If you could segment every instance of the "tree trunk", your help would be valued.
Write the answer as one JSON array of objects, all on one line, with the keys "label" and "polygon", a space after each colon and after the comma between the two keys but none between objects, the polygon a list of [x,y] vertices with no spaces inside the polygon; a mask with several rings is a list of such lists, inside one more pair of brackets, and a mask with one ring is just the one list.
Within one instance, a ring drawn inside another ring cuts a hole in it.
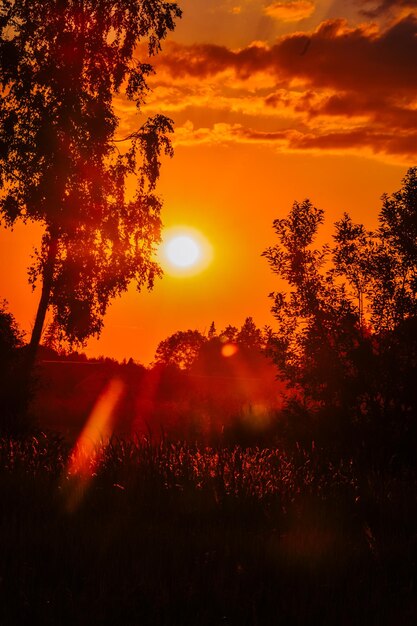
[{"label": "tree trunk", "polygon": [[50,296],[52,288],[55,263],[58,250],[58,238],[50,235],[48,250],[43,267],[42,278],[42,291],[30,342],[21,361],[17,364],[14,377],[7,392],[7,396],[2,404],[4,409],[0,428],[16,435],[25,434],[31,426],[28,414],[29,403],[33,392],[33,372],[38,348],[40,342],[46,314],[50,300]]},{"label": "tree trunk", "polygon": [[42,290],[30,342],[28,348],[27,368],[29,373],[33,368],[41,338],[47,310],[49,305],[51,292],[53,283],[53,277],[56,257],[58,250],[58,238],[51,234],[50,238],[48,251],[43,270],[42,283]]}]

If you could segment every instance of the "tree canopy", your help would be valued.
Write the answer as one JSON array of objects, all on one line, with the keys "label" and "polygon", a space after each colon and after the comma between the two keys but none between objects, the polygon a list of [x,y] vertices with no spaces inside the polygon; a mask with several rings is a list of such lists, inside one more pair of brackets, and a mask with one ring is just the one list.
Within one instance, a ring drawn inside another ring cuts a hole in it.
[{"label": "tree canopy", "polygon": [[200,353],[201,347],[207,339],[197,330],[189,330],[185,331],[178,331],[159,343],[155,355],[156,362],[167,365],[174,365],[181,369],[188,369],[196,359]]},{"label": "tree canopy", "polygon": [[[147,120],[126,138],[120,135],[117,99],[123,97],[135,104],[139,114],[148,89],[146,79],[153,70],[147,59],[159,51],[161,41],[174,26],[181,13],[176,3],[158,0],[55,0],[47,3],[37,0],[3,0],[0,11],[0,219],[10,228],[17,220],[42,222],[45,233],[29,274],[32,284],[42,281],[42,294],[31,342],[36,346],[39,342],[47,308],[51,308],[61,330],[70,341],[83,341],[92,334],[99,334],[110,299],[124,291],[133,279],[138,287],[151,287],[160,270],[153,257],[154,247],[159,242],[161,201],[155,192],[162,154],[173,154],[168,135],[172,130],[172,121],[159,114]],[[127,196],[127,183],[136,180],[135,195]]]},{"label": "tree canopy", "polygon": [[9,312],[7,302],[4,301],[0,303],[0,405],[1,409],[0,416],[0,434],[4,431],[9,432],[16,426],[15,414],[16,406],[19,406],[23,399],[22,389],[19,383],[18,373],[20,357],[20,349],[24,344],[24,334],[20,329],[12,313]]},{"label": "tree canopy", "polygon": [[314,246],[317,233],[324,220],[324,212],[307,200],[301,203],[295,202],[287,218],[275,219],[274,226],[278,241],[264,252],[273,272],[287,283],[287,290],[271,293],[277,328],[268,345],[282,377],[291,382],[297,398],[312,410],[327,411],[335,423],[338,410],[351,425],[378,419],[380,426],[395,423],[398,432],[399,417],[403,418],[402,427],[416,430],[417,397],[412,380],[416,375],[417,334],[417,168],[410,168],[404,179],[402,188],[393,194],[383,196],[378,228],[371,232],[362,224],[355,224],[347,213],[335,224],[334,245]]},{"label": "tree canopy", "polygon": [[11,354],[18,348],[22,347],[23,344],[24,334],[19,328],[17,323],[12,313],[9,312],[7,306],[7,302],[3,301],[0,305],[0,360],[2,361],[5,359],[10,358]]}]

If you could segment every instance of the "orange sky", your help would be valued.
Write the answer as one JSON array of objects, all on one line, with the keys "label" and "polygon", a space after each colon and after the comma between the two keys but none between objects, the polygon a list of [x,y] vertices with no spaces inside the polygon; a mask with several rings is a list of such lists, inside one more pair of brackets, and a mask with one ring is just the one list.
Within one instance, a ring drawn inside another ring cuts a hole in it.
[{"label": "orange sky", "polygon": [[[247,315],[252,315],[258,325],[273,324],[268,294],[278,286],[261,252],[275,241],[271,221],[287,213],[293,201],[308,198],[325,210],[327,225],[322,240],[330,237],[331,225],[344,211],[374,227],[382,193],[397,190],[408,167],[417,164],[417,12],[414,1],[400,0],[289,1],[253,0],[182,0],[183,18],[159,57],[145,113],[162,112],[175,119],[175,157],[164,164],[158,192],[164,197],[163,220],[166,227],[182,224],[199,229],[213,245],[213,261],[203,273],[183,278],[167,276],[157,282],[152,293],[137,293],[134,288],[111,305],[100,340],[90,339],[86,351],[90,356],[107,355],[120,359],[131,357],[146,364],[152,360],[158,342],[176,330],[192,328],[206,331],[213,319],[219,329],[229,324],[241,325]],[[41,228],[20,225],[12,232],[0,230],[0,298],[6,298],[19,323],[29,332],[40,292],[31,293],[26,274],[32,248],[39,240]],[[121,134],[140,125],[133,106],[120,99]]]}]

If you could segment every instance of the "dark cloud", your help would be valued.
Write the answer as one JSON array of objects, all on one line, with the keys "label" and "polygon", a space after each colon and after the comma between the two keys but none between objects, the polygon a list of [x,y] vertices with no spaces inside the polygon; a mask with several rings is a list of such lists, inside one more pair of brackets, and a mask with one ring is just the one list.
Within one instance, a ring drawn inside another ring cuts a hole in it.
[{"label": "dark cloud", "polygon": [[289,141],[289,148],[308,150],[314,149],[323,150],[340,150],[342,151],[367,148],[374,153],[386,154],[403,156],[411,160],[415,158],[417,152],[416,148],[417,144],[417,132],[403,134],[403,135],[374,131],[364,128],[341,132],[332,132],[321,135],[300,135]]},{"label": "dark cloud", "polygon": [[417,128],[417,109],[408,107],[400,104],[396,101],[395,96],[382,98],[382,97],[358,93],[334,93],[330,95],[321,97],[316,92],[308,91],[296,98],[287,95],[281,90],[268,96],[265,101],[266,106],[276,108],[280,106],[291,108],[298,113],[304,113],[310,120],[321,116],[355,118],[360,117],[365,117],[375,125],[388,127],[392,130],[399,129],[412,129]]},{"label": "dark cloud", "polygon": [[[199,83],[206,80],[208,85],[216,79],[216,88],[220,90],[222,73],[227,74],[227,89],[231,90],[236,79],[235,90],[243,89],[242,82],[248,81],[247,96],[250,102],[252,78],[258,76],[256,86],[263,83],[262,74],[269,75],[264,83],[273,93],[263,92],[266,132],[246,128],[238,124],[227,131],[222,128],[221,142],[228,134],[231,141],[251,141],[271,144],[291,150],[344,151],[362,151],[414,160],[417,155],[417,34],[417,18],[409,15],[383,29],[367,24],[350,28],[345,20],[326,20],[315,32],[308,34],[299,32],[281,37],[274,46],[254,45],[238,50],[216,45],[198,45],[184,46],[172,43],[158,61],[159,70],[169,75],[170,79],[181,78],[184,84]],[[280,129],[269,132],[267,117],[274,108],[278,109],[272,114],[280,118]],[[271,83],[277,86],[271,89]]]},{"label": "dark cloud", "polygon": [[390,155],[411,161],[417,157],[417,130],[410,133],[394,134],[365,128],[361,128],[347,131],[333,132],[318,134],[293,131],[261,132],[243,128],[233,130],[235,135],[242,140],[263,143],[278,143],[287,149],[297,151],[313,151],[354,152],[366,149],[375,154]]},{"label": "dark cloud", "polygon": [[361,13],[367,17],[376,18],[388,15],[394,15],[398,12],[404,10],[410,10],[410,12],[417,10],[417,0],[356,0],[356,3],[362,6]]},{"label": "dark cloud", "polygon": [[184,77],[207,78],[228,70],[234,72],[238,78],[245,79],[256,73],[267,72],[274,75],[278,83],[298,79],[313,87],[325,87],[345,91],[364,91],[375,94],[387,93],[392,90],[407,94],[417,94],[417,76],[415,60],[417,56],[417,19],[411,15],[382,32],[376,32],[373,28],[365,26],[349,28],[344,20],[332,20],[325,22],[311,35],[299,33],[282,37],[273,47],[252,46],[236,51],[221,46],[211,45],[182,46],[178,44],[171,44],[157,62],[158,67],[166,69],[173,77]]}]

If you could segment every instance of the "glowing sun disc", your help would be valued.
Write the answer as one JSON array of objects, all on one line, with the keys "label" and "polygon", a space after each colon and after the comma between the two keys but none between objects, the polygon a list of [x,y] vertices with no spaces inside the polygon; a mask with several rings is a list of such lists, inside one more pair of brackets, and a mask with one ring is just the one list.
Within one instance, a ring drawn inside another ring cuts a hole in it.
[{"label": "glowing sun disc", "polygon": [[175,266],[182,268],[191,267],[197,262],[200,256],[200,250],[198,245],[194,239],[187,235],[180,235],[172,238],[166,245],[166,255],[169,261]]},{"label": "glowing sun disc", "polygon": [[213,249],[207,238],[198,230],[189,226],[183,225],[177,225],[163,230],[162,243],[158,253],[159,260],[165,272],[171,276],[180,278],[194,276],[205,270],[211,263],[213,256]]}]

